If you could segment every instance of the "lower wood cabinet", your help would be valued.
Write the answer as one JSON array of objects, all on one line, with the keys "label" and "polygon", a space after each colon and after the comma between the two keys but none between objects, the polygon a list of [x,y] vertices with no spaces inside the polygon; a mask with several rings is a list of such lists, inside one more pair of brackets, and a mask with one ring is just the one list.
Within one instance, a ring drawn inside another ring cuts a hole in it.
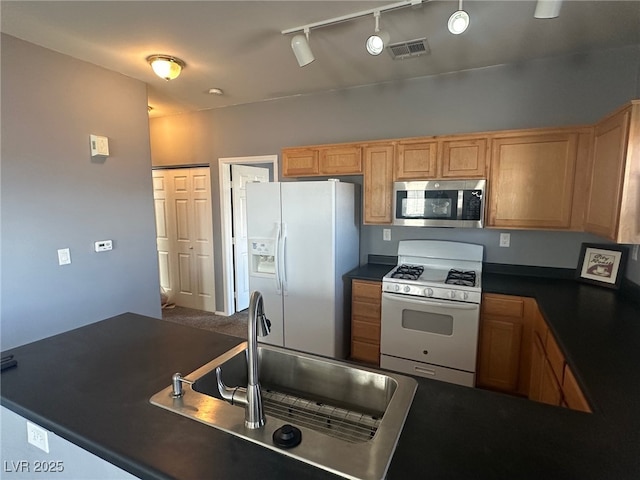
[{"label": "lower wood cabinet", "polygon": [[529,387],[531,350],[531,337],[533,314],[535,310],[535,300],[524,297],[493,294],[484,294],[482,298],[477,379],[477,386],[485,388],[523,396],[527,396]]},{"label": "lower wood cabinet", "polygon": [[533,298],[485,293],[482,297],[477,379],[476,383],[478,387],[526,397],[531,400],[591,413],[589,404],[581,390],[575,377],[536,303]]},{"label": "lower wood cabinet", "polygon": [[566,361],[563,353],[546,323],[540,311],[536,307],[535,318],[533,324],[533,344],[531,364],[531,374],[529,394],[529,399],[552,405],[565,407],[585,412],[591,412],[590,407],[576,380],[574,375]]},{"label": "lower wood cabinet", "polygon": [[381,296],[382,288],[381,282],[376,281],[354,280],[352,282],[351,347],[351,359],[379,366],[380,347]]}]

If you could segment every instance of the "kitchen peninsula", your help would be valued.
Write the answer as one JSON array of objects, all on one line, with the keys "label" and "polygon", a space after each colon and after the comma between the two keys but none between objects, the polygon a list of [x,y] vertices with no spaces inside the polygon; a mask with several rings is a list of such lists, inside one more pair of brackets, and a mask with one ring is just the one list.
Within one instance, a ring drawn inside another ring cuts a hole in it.
[{"label": "kitchen peninsula", "polygon": [[[419,386],[388,472],[388,479],[425,478],[513,479],[518,478],[637,479],[640,469],[640,308],[635,299],[620,293],[565,279],[486,273],[483,277],[483,290],[489,292],[534,297],[592,405],[592,415],[486,391],[418,378]],[[16,357],[18,367],[2,372],[2,406],[141,478],[337,478],[328,473],[149,404],[148,399],[156,392],[169,385],[173,372],[190,372],[241,341],[237,338],[211,333],[132,314],[125,314],[8,351]]]}]

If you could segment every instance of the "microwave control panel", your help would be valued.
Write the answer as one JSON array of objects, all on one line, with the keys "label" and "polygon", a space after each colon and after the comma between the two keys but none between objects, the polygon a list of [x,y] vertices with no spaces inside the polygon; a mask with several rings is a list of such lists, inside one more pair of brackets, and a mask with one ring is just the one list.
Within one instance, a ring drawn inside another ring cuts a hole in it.
[{"label": "microwave control panel", "polygon": [[463,208],[460,219],[464,220],[479,220],[482,218],[483,190],[463,190]]}]

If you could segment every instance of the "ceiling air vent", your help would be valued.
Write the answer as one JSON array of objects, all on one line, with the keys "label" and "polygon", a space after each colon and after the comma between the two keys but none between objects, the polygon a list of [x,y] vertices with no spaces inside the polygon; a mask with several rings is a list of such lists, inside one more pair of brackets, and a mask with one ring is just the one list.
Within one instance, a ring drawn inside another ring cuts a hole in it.
[{"label": "ceiling air vent", "polygon": [[419,56],[429,54],[430,50],[426,38],[419,39],[396,43],[388,46],[387,48],[392,58],[397,60],[416,57]]}]

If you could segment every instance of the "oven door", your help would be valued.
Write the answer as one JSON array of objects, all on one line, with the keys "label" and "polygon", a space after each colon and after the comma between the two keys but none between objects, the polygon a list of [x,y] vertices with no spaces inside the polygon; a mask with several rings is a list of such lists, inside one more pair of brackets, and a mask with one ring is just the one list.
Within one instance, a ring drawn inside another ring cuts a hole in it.
[{"label": "oven door", "polygon": [[383,292],[382,297],[381,342],[381,354],[397,357],[475,373],[477,350],[480,306],[476,304],[442,300],[435,300]]}]

